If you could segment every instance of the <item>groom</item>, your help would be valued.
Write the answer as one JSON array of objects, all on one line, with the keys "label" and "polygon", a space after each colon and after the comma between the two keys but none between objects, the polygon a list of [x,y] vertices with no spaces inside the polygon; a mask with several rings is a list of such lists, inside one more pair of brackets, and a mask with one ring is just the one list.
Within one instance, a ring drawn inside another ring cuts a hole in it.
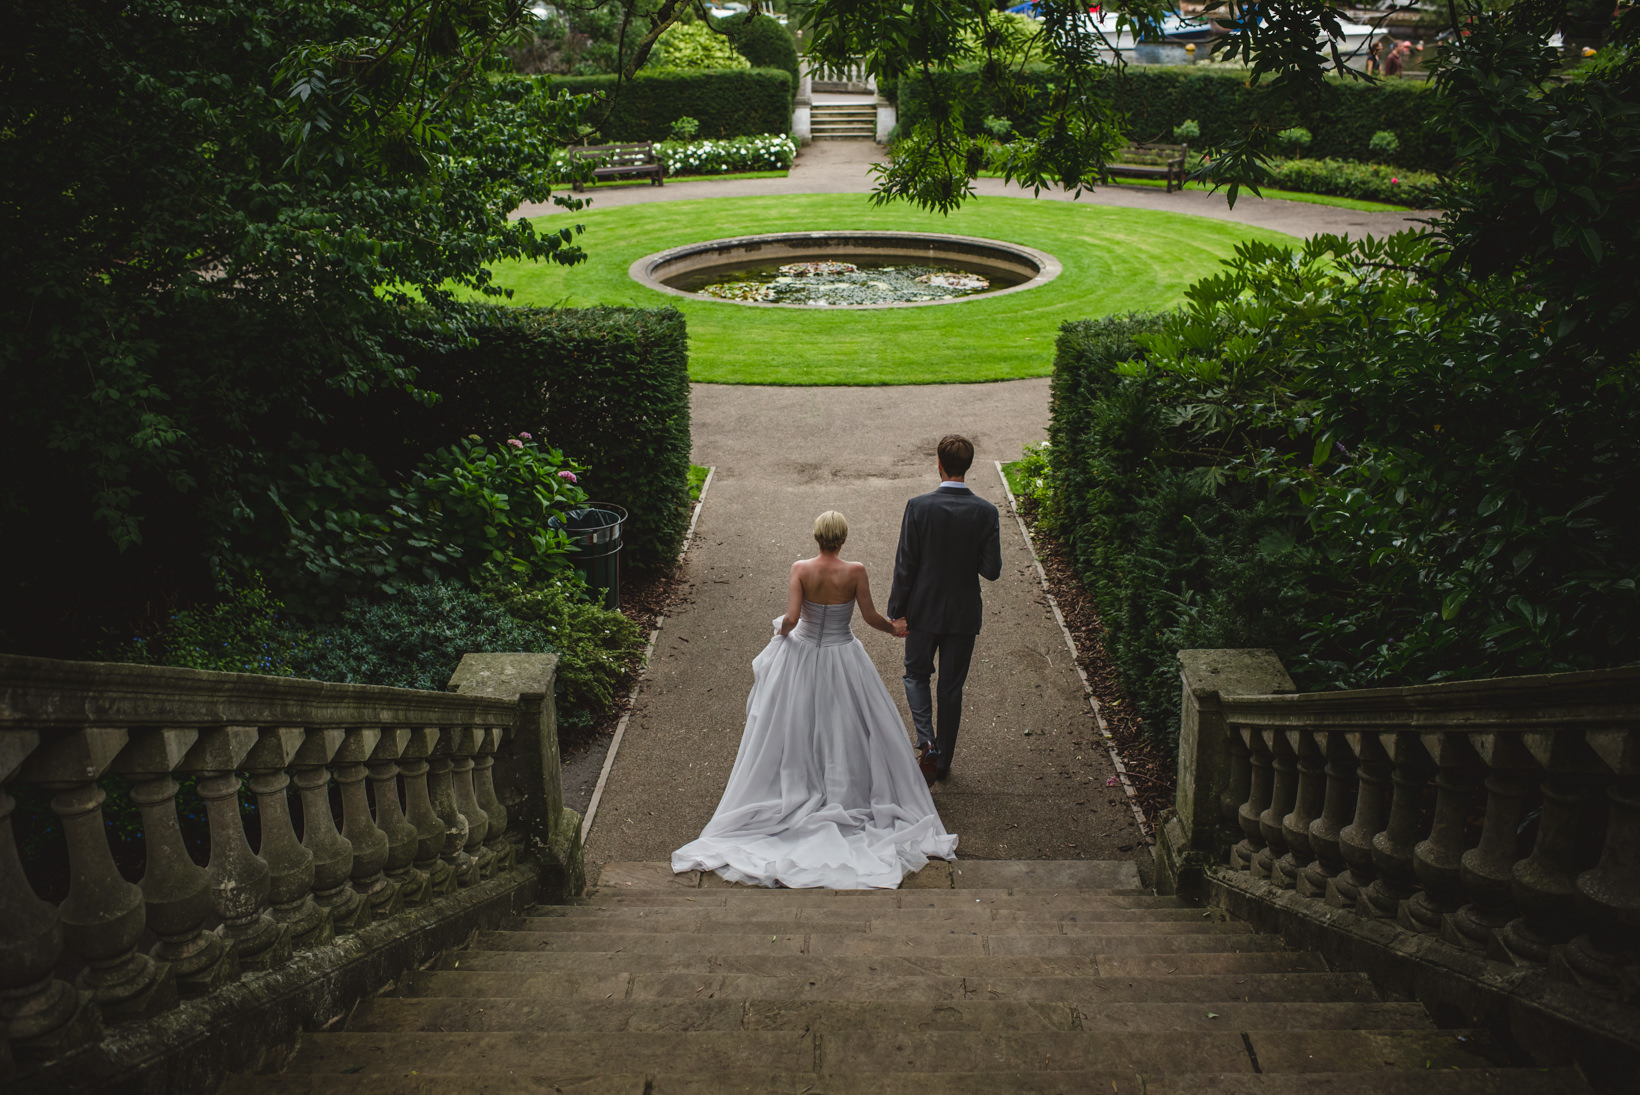
[{"label": "groom", "polygon": [[[937,490],[911,498],[904,511],[887,611],[896,635],[906,639],[904,685],[918,740],[919,767],[929,783],[948,778],[961,717],[963,689],[983,615],[978,577],[996,581],[1001,571],[998,509],[969,490],[964,480],[975,454],[971,441],[959,435],[947,435],[937,445],[937,466],[941,481]],[[930,681],[938,657],[938,732],[936,737]]]}]

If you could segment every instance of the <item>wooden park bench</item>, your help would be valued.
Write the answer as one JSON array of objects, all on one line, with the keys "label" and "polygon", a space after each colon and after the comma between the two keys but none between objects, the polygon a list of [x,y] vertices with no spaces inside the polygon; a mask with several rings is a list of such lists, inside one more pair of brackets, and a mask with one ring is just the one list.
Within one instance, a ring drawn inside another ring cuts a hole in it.
[{"label": "wooden park bench", "polygon": [[1188,145],[1176,145],[1136,143],[1117,151],[1112,162],[1106,163],[1104,173],[1107,181],[1111,178],[1164,179],[1168,194],[1176,188],[1182,190],[1185,182],[1185,168]]},{"label": "wooden park bench", "polygon": [[[573,161],[592,161],[595,165],[592,175],[595,181],[631,178],[650,178],[652,185],[664,185],[664,169],[655,156],[653,141],[636,143],[572,147],[569,151]],[[584,182],[578,179],[573,182],[573,190],[584,190]]]}]

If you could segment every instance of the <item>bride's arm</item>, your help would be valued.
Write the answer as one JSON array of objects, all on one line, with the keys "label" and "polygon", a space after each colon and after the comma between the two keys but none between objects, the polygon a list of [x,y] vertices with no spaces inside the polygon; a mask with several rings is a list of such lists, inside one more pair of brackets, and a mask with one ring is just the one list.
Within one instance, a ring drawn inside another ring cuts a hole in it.
[{"label": "bride's arm", "polygon": [[857,579],[855,589],[855,595],[862,619],[871,627],[890,634],[894,633],[893,625],[874,607],[870,591],[868,574],[863,564],[854,564],[857,569]]},{"label": "bride's arm", "polygon": [[801,578],[801,563],[794,563],[791,570],[788,591],[788,602],[785,615],[781,621],[778,634],[783,636],[789,634],[799,621],[801,614],[803,598],[803,588]]}]

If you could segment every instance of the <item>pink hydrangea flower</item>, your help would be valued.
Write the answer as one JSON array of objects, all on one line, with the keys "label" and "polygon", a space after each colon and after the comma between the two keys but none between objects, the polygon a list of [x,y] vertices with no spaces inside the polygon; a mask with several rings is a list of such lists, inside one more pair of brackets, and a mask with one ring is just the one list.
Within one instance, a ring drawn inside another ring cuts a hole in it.
[{"label": "pink hydrangea flower", "polygon": [[511,438],[507,440],[507,444],[512,447],[519,449],[523,449],[523,442],[515,438]]},{"label": "pink hydrangea flower", "polygon": [[1392,177],[1389,181],[1393,184],[1398,184],[1398,177]]},{"label": "pink hydrangea flower", "polygon": [[577,483],[578,481],[577,476],[572,471],[566,470],[561,470],[557,475],[571,483]]},{"label": "pink hydrangea flower", "polygon": [[521,440],[528,441],[534,440],[531,434],[527,432],[521,432],[517,435]]}]

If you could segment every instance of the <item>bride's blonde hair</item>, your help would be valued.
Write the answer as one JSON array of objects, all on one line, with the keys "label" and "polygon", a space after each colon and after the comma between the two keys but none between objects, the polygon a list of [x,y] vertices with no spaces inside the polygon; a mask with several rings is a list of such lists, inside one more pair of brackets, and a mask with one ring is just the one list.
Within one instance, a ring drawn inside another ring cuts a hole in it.
[{"label": "bride's blonde hair", "polygon": [[813,528],[813,536],[822,551],[838,551],[846,541],[848,534],[848,525],[845,516],[837,511],[827,511],[816,517]]}]

